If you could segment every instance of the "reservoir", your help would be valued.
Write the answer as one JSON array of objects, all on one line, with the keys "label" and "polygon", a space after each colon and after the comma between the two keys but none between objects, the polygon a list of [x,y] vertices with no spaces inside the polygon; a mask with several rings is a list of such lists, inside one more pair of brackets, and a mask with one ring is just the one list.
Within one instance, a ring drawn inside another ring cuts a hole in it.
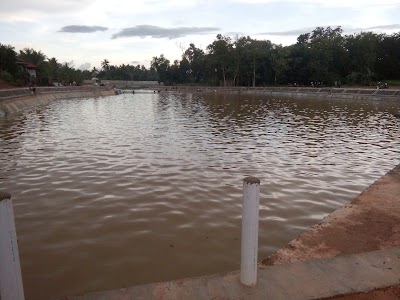
[{"label": "reservoir", "polygon": [[99,98],[60,100],[0,119],[0,190],[12,193],[26,299],[45,299],[96,291],[235,270],[240,268],[240,246],[242,181],[245,176],[255,176],[261,179],[260,209],[259,260],[263,259],[341,206],[347,203],[382,175],[400,163],[400,120],[392,115],[400,110],[400,103],[393,101],[377,101],[314,99],[275,99],[260,95],[137,93]]}]

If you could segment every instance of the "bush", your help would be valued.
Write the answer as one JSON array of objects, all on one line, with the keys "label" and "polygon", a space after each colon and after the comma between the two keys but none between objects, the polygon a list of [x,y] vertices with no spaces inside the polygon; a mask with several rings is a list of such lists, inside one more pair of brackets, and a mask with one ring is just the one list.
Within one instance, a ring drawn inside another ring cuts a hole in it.
[{"label": "bush", "polygon": [[9,72],[2,70],[0,70],[0,78],[9,83],[14,83],[14,78]]},{"label": "bush", "polygon": [[390,86],[400,86],[400,80],[390,80],[386,81],[382,80],[383,82],[387,82],[390,88]]}]

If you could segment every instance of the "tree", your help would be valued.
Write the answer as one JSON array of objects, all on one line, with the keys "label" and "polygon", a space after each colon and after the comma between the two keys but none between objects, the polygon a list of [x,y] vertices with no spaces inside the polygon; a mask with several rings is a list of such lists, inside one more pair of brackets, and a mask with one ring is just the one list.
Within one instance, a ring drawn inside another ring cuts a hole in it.
[{"label": "tree", "polygon": [[39,68],[45,63],[46,59],[47,59],[45,53],[44,55],[41,51],[37,51],[31,48],[24,48],[24,49],[20,51],[19,56],[23,59],[28,61],[34,64]]},{"label": "tree", "polygon": [[16,53],[14,49],[15,48],[10,45],[4,45],[0,43],[0,69],[9,73],[14,77],[17,73],[18,67],[16,62],[17,58]]},{"label": "tree", "polygon": [[274,71],[274,80],[275,84],[281,83],[285,83],[287,82],[286,73],[289,69],[289,53],[288,48],[284,47],[281,45],[275,45],[275,46],[272,52],[272,64]]},{"label": "tree", "polygon": [[317,27],[310,35],[308,44],[310,51],[310,61],[311,81],[321,81],[329,83],[333,83],[333,81],[337,80],[346,75],[347,75],[344,70],[346,65],[346,53],[344,45],[344,40],[341,27],[340,26],[334,29],[330,27],[325,28],[321,27]]},{"label": "tree", "polygon": [[368,73],[367,68],[370,72],[374,72],[377,62],[379,47],[380,43],[382,42],[383,36],[370,32],[362,32],[362,33],[346,36],[346,40],[345,45],[350,57],[350,69],[356,72],[363,73]]},{"label": "tree", "polygon": [[50,82],[51,81],[60,81],[59,73],[61,66],[55,57],[54,57],[50,59],[45,63],[46,74]]},{"label": "tree", "polygon": [[46,75],[45,66],[46,60],[47,58],[45,54],[40,51],[37,51],[31,48],[25,48],[22,50],[20,50],[19,57],[23,59],[32,63],[37,66],[36,73],[36,79],[34,79],[37,83],[41,83],[43,80],[47,84],[47,80],[44,80]]},{"label": "tree", "polygon": [[109,62],[110,63],[107,59],[104,59],[101,63],[102,68],[105,73],[106,80],[107,78],[108,80],[108,72],[110,68]]},{"label": "tree", "polygon": [[385,35],[382,35],[377,52],[377,60],[375,65],[377,74],[378,73],[383,77],[387,79],[400,79],[400,31],[399,33],[395,33],[389,36]]},{"label": "tree", "polygon": [[186,67],[186,62],[183,62],[185,59],[187,61],[189,65],[189,69],[185,71],[188,76],[190,82],[198,82],[204,79],[205,73],[205,54],[203,50],[198,48],[192,43],[191,43],[189,47],[184,53],[182,57],[182,67]]},{"label": "tree", "polygon": [[286,72],[287,81],[290,83],[303,84],[309,83],[311,81],[310,78],[311,72],[309,67],[310,65],[310,61],[311,57],[309,49],[306,44],[302,43],[298,43],[287,47],[288,49],[288,68],[289,72]]},{"label": "tree", "polygon": [[250,36],[237,38],[234,44],[234,61],[235,66],[234,77],[235,84],[240,85],[249,85],[256,86],[257,79],[264,81],[265,79],[263,75],[266,74],[268,68],[270,68],[269,57],[271,55],[272,45],[270,41],[252,39]]},{"label": "tree", "polygon": [[169,74],[168,74],[170,66],[170,62],[169,60],[165,58],[163,54],[161,54],[160,57],[153,57],[152,61],[151,62],[151,69],[155,70],[157,72],[158,76],[160,82],[164,82],[164,84],[169,84],[170,82]]},{"label": "tree", "polygon": [[233,65],[233,59],[232,50],[233,48],[231,40],[229,37],[223,36],[220,34],[218,34],[215,41],[207,47],[211,61],[217,71],[220,70],[222,74],[223,82],[223,86],[226,87],[226,80],[228,76],[232,73]]}]

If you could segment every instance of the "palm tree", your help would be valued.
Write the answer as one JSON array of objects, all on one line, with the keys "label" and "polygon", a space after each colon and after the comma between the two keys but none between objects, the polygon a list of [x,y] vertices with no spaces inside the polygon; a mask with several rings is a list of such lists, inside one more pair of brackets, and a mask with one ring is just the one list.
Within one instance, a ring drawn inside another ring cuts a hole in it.
[{"label": "palm tree", "polygon": [[102,68],[106,70],[107,69],[109,68],[109,64],[110,62],[106,59],[104,59],[101,63]]},{"label": "palm tree", "polygon": [[101,63],[102,69],[105,71],[106,75],[106,79],[108,76],[108,71],[110,66],[109,65],[110,62],[106,59],[104,59]]},{"label": "palm tree", "polygon": [[59,81],[59,70],[61,66],[60,65],[55,57],[51,58],[51,60],[50,58],[46,64],[47,68],[47,72],[49,79],[50,80],[54,80]]},{"label": "palm tree", "polygon": [[41,65],[45,62],[47,58],[45,54],[44,55],[41,51],[37,51],[31,48],[25,48],[22,50],[20,50],[19,56],[23,59],[24,59],[34,64],[40,68]]},{"label": "palm tree", "polygon": [[40,83],[42,79],[45,74],[45,67],[47,56],[40,51],[37,51],[31,48],[25,48],[22,50],[20,50],[19,57],[23,60],[30,62],[37,66],[36,72],[36,76],[35,81]]}]

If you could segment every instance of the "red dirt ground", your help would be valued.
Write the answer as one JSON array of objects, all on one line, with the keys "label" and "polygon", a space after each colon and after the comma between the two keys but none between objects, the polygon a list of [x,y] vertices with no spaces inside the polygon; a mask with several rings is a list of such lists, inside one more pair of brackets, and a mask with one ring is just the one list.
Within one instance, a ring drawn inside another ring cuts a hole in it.
[{"label": "red dirt ground", "polygon": [[364,293],[357,293],[327,298],[324,300],[396,300],[400,299],[400,285],[396,285],[398,286],[394,286],[383,289],[379,289]]},{"label": "red dirt ground", "polygon": [[15,86],[5,82],[6,81],[4,81],[0,79],[0,89],[9,89],[16,88]]}]

